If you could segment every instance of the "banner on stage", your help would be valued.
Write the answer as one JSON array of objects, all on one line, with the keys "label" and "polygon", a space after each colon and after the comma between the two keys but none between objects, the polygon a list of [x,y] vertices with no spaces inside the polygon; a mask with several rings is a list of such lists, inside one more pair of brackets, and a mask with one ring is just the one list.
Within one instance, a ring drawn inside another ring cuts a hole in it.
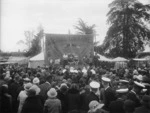
[{"label": "banner on stage", "polygon": [[91,56],[91,54],[92,56],[94,52],[93,49],[93,35],[80,35],[64,34],[46,34],[45,37],[45,63],[48,64],[49,64],[51,60],[60,59],[64,58],[63,57],[63,56],[67,56],[72,55],[74,57],[76,57],[81,60],[82,58],[86,56],[87,57]]}]

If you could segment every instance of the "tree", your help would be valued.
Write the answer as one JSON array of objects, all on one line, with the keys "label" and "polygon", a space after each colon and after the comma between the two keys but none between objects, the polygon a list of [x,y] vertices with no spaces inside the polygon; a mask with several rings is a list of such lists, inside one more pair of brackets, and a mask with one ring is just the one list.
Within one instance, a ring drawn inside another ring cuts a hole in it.
[{"label": "tree", "polygon": [[110,26],[107,32],[107,36],[105,38],[103,45],[103,47],[105,51],[109,49],[111,51],[108,53],[114,56],[120,56],[128,58],[131,57],[135,57],[137,51],[143,49],[143,47],[144,41],[150,38],[150,31],[146,25],[145,23],[148,22],[146,23],[150,24],[149,20],[150,18],[150,5],[144,5],[136,0],[114,0],[113,2],[109,4],[110,10],[107,15],[108,17],[107,23],[111,25]]},{"label": "tree", "polygon": [[95,26],[96,28],[95,24],[94,24],[90,26],[86,24],[88,23],[86,23],[81,19],[79,19],[78,22],[78,24],[74,26],[76,30],[77,29],[78,30],[78,34],[95,34]]},{"label": "tree", "polygon": [[40,29],[38,33],[36,34],[38,35],[35,35],[33,40],[31,42],[31,48],[27,51],[25,55],[28,56],[34,56],[40,53],[42,48],[41,45],[41,40],[44,34],[44,30],[42,29]]},{"label": "tree", "polygon": [[19,45],[25,45],[27,47],[26,51],[28,51],[31,47],[32,40],[34,39],[34,31],[26,31],[24,32],[25,38],[25,40],[20,40],[16,43]]}]

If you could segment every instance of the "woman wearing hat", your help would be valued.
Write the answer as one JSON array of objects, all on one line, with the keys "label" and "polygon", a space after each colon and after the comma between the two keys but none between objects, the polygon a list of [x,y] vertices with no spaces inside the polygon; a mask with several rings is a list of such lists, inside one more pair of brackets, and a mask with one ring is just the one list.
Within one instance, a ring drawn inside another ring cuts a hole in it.
[{"label": "woman wearing hat", "polygon": [[31,83],[27,83],[26,85],[25,83],[24,90],[19,93],[18,98],[19,102],[18,113],[21,113],[22,107],[25,101],[25,100],[28,96],[27,97],[27,92],[28,92],[32,85]]},{"label": "woman wearing hat", "polygon": [[44,106],[44,113],[60,113],[61,111],[61,103],[59,99],[57,99],[56,95],[57,97],[57,92],[55,88],[52,88],[47,92],[48,98],[45,103]]},{"label": "woman wearing hat", "polygon": [[104,104],[100,104],[98,101],[94,100],[90,102],[89,105],[89,109],[88,113],[104,113],[105,111],[101,108],[105,105]]},{"label": "woman wearing hat", "polygon": [[43,113],[43,104],[40,97],[36,95],[36,89],[34,88],[30,89],[32,88],[30,88],[27,94],[28,94],[28,96],[25,101],[23,106],[22,109],[21,113]]}]

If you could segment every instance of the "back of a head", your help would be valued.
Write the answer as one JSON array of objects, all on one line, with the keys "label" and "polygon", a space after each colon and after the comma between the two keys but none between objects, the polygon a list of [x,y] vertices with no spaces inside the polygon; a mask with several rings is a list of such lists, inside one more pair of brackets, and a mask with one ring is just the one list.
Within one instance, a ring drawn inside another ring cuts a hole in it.
[{"label": "back of a head", "polygon": [[131,99],[130,101],[129,99],[125,101],[124,104],[124,110],[127,112],[134,112],[135,108],[135,104]]},{"label": "back of a head", "polygon": [[88,85],[85,86],[85,91],[88,92],[90,92],[90,86]]},{"label": "back of a head", "polygon": [[79,89],[77,85],[77,84],[74,83],[71,85],[71,89],[75,89],[78,90]]},{"label": "back of a head", "polygon": [[67,92],[68,88],[67,85],[63,85],[60,87],[60,91],[63,93]]},{"label": "back of a head", "polygon": [[50,76],[49,74],[46,78],[46,81],[51,82],[52,78],[51,74]]},{"label": "back of a head", "polygon": [[142,105],[144,105],[146,107],[150,108],[150,96],[148,95],[144,95],[142,99],[142,103],[141,101]]},{"label": "back of a head", "polygon": [[36,95],[36,91],[34,89],[30,89],[27,94],[28,94],[29,97],[34,96]]}]

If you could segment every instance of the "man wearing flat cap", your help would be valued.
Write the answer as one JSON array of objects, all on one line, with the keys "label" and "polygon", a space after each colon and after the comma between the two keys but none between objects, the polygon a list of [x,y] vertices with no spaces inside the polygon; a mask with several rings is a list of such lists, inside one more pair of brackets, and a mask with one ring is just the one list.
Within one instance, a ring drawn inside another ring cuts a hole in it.
[{"label": "man wearing flat cap", "polygon": [[109,111],[109,106],[112,101],[116,100],[115,92],[109,85],[109,84],[111,80],[110,79],[106,77],[102,77],[102,84],[104,88],[101,89],[101,93],[100,97],[101,95],[100,100],[103,100],[101,101],[105,104],[104,105],[103,109]]},{"label": "man wearing flat cap", "polygon": [[141,106],[139,95],[141,91],[145,86],[142,84],[136,81],[134,81],[134,85],[132,90],[128,93],[127,98],[128,99],[132,100],[135,104],[135,107],[137,107]]}]

